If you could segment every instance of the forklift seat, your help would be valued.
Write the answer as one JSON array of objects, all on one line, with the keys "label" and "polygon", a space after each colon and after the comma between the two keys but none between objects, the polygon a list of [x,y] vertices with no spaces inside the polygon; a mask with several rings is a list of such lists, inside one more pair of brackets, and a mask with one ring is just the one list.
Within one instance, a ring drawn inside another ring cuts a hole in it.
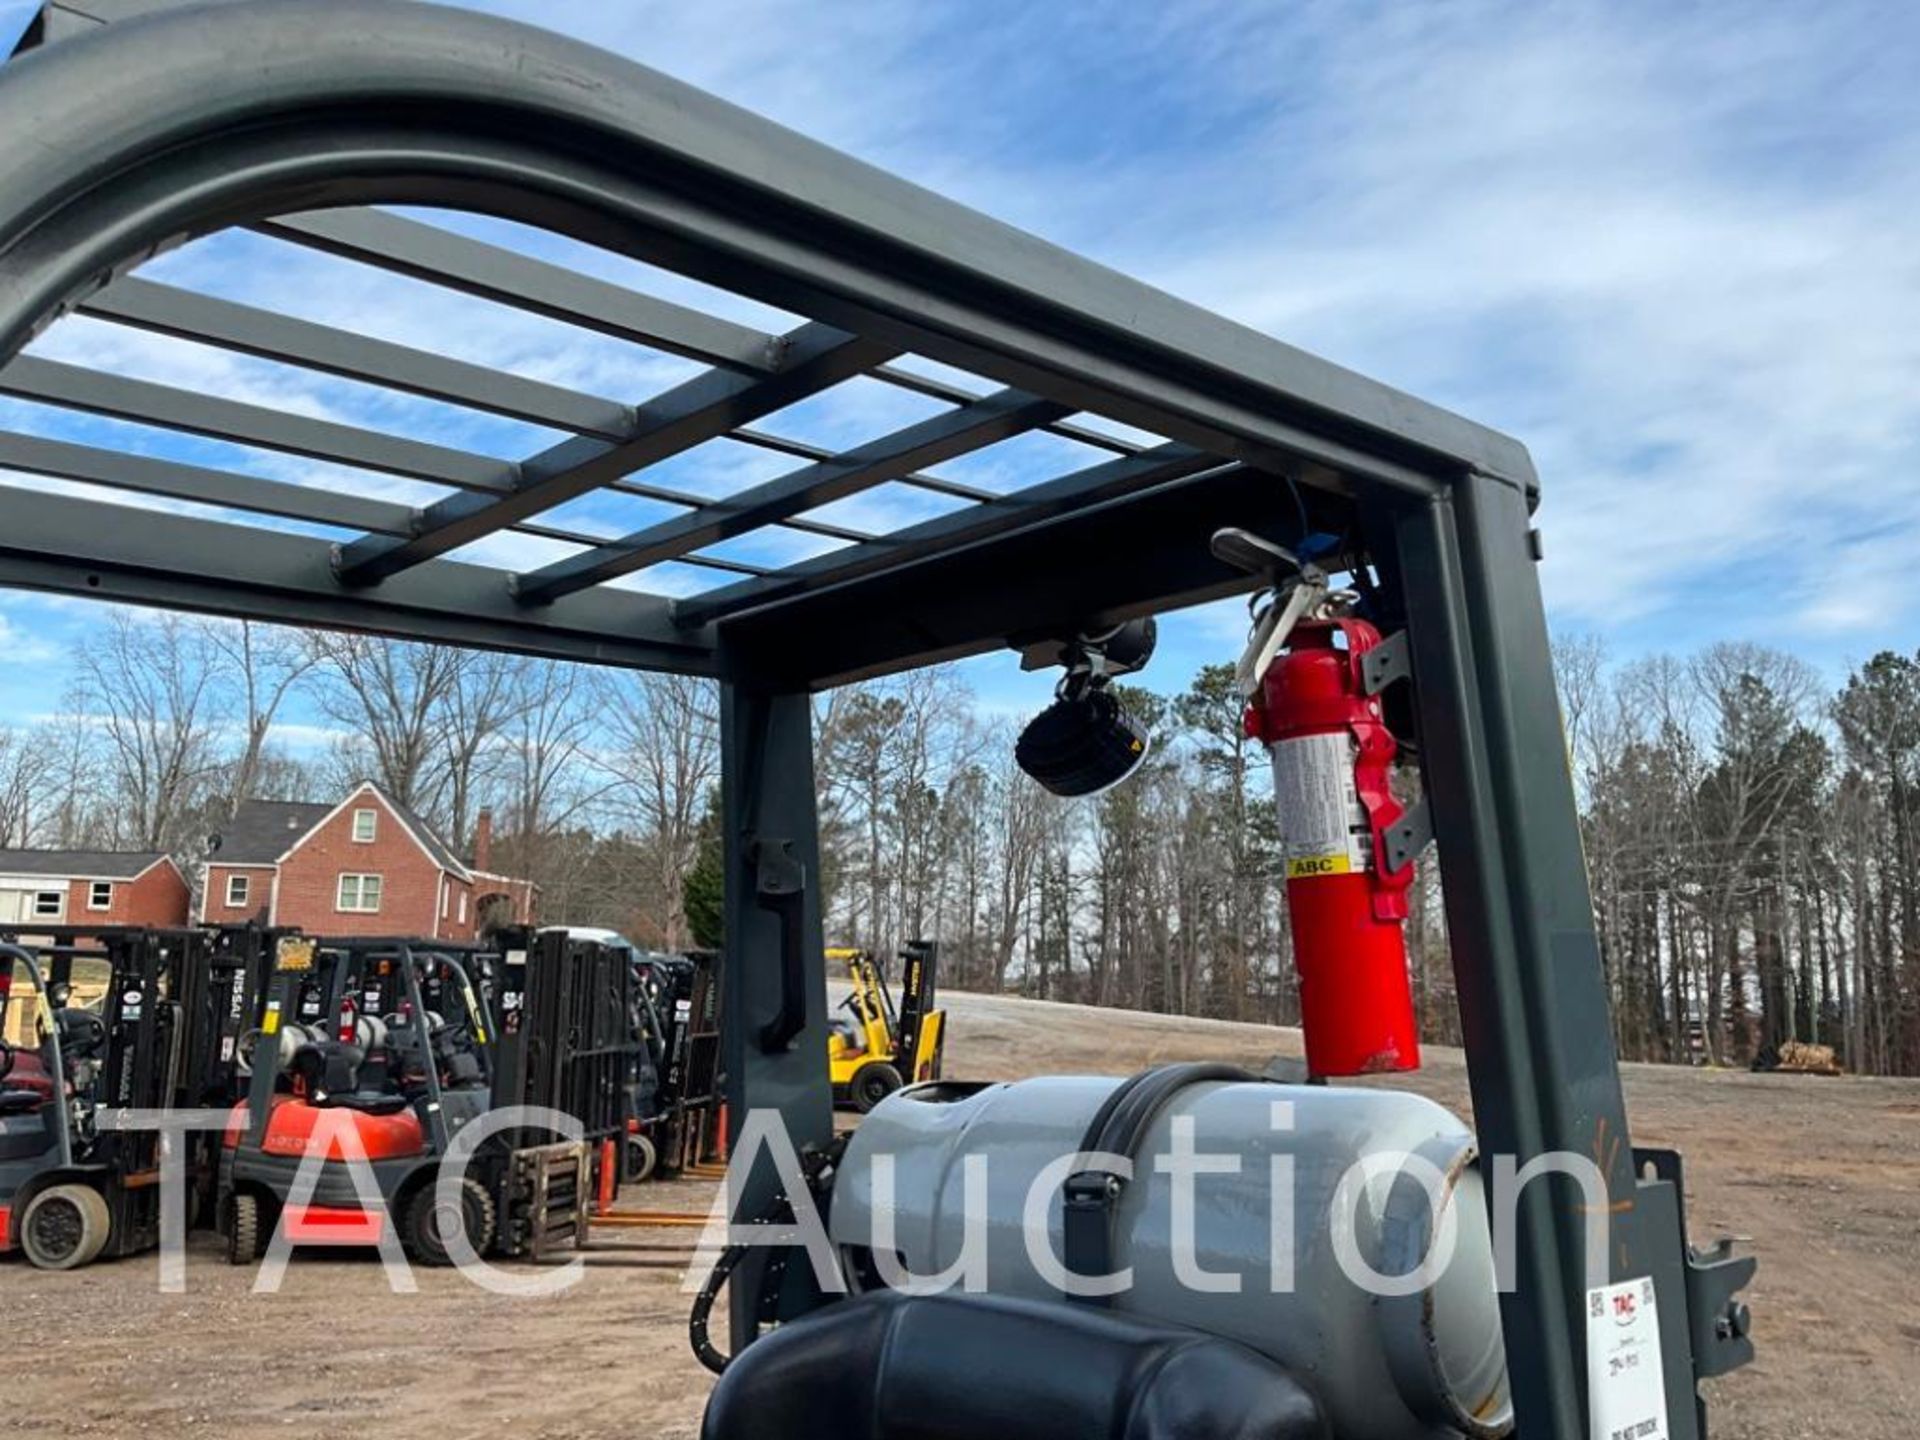
[{"label": "forklift seat", "polygon": [[1331,1432],[1316,1399],[1275,1362],[1239,1344],[1180,1327],[1084,1306],[975,1295],[910,1296],[885,1290],[844,1301],[775,1330],[746,1349],[727,1370],[710,1398],[702,1440],[813,1440],[823,1432],[821,1416],[834,1416],[831,1432],[887,1440],[1294,1440],[1327,1440]]},{"label": "forklift seat", "polygon": [[349,1109],[375,1114],[396,1113],[409,1105],[406,1097],[383,1088],[386,1070],[384,1058],[369,1063],[367,1054],[355,1045],[333,1040],[303,1044],[290,1060],[290,1071],[306,1080],[306,1092],[316,1105]]},{"label": "forklift seat", "polygon": [[484,1083],[486,1078],[485,1073],[478,1059],[469,1052],[457,1051],[447,1058],[445,1065],[445,1082],[447,1087],[455,1089],[467,1088]]}]

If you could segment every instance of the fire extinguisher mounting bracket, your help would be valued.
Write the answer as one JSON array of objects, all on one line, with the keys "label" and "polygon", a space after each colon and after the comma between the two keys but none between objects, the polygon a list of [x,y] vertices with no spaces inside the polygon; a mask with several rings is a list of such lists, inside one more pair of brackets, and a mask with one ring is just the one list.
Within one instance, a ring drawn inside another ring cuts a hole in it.
[{"label": "fire extinguisher mounting bracket", "polygon": [[1360,657],[1362,678],[1366,695],[1377,696],[1397,681],[1410,681],[1412,677],[1409,648],[1406,633],[1399,631],[1381,640]]},{"label": "fire extinguisher mounting bracket", "polygon": [[1430,808],[1423,797],[1407,809],[1384,832],[1385,867],[1387,874],[1396,874],[1417,859],[1434,840]]}]

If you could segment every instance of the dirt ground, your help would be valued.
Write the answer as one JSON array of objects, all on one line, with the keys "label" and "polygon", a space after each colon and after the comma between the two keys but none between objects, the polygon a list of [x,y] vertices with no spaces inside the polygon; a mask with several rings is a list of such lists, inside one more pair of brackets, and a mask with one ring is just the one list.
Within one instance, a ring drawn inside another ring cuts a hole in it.
[{"label": "dirt ground", "polygon": [[[277,1296],[251,1295],[252,1273],[228,1269],[205,1238],[191,1249],[187,1294],[161,1295],[152,1256],[55,1276],[0,1261],[0,1298],[12,1343],[0,1376],[0,1436],[204,1437],[429,1435],[444,1440],[514,1435],[534,1440],[691,1440],[709,1383],[687,1352],[680,1273],[687,1232],[624,1229],[596,1241],[583,1282],[555,1299],[494,1297],[449,1272],[417,1272],[418,1294],[393,1295],[372,1257],[323,1253],[297,1261]],[[1689,1164],[1689,1210],[1696,1240],[1731,1232],[1761,1257],[1752,1302],[1758,1363],[1709,1387],[1714,1440],[1797,1440],[1814,1435],[1863,1440],[1913,1440],[1920,1423],[1920,1082],[1795,1078],[1629,1066],[1625,1080],[1636,1141],[1682,1148]],[[1123,1074],[1162,1059],[1226,1059],[1259,1069],[1276,1053],[1298,1053],[1297,1033],[952,994],[949,1075],[1010,1079],[1037,1071]],[[1436,1050],[1412,1087],[1465,1111],[1465,1075],[1458,1053]],[[659,1210],[704,1211],[711,1185],[684,1182],[630,1190],[626,1203]]]}]

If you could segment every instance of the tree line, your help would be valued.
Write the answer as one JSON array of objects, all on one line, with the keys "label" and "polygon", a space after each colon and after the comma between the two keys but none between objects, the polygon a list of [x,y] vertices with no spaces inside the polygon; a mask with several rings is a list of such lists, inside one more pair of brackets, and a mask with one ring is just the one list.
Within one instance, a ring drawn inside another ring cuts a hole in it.
[{"label": "tree line", "polygon": [[[482,808],[494,813],[493,867],[536,880],[548,920],[618,927],[641,943],[671,948],[718,939],[717,696],[709,683],[373,639],[118,611],[82,653],[60,707],[31,726],[0,730],[0,844],[168,849],[191,869],[241,798],[335,799],[359,779],[375,779],[465,852]],[[1731,645],[1613,665],[1595,639],[1572,636],[1556,646],[1563,704],[1617,1043],[1623,1058],[1741,1064],[1765,1060],[1787,1039],[1831,1044],[1849,1069],[1910,1074],[1920,1065],[1920,657],[1879,654],[1833,689],[1800,660],[1760,646]],[[1015,722],[982,713],[957,672],[946,668],[835,690],[816,700],[816,766],[829,938],[888,952],[914,936],[941,938],[948,984],[1062,1000],[1276,1024],[1299,1019],[1267,757],[1244,736],[1230,666],[1205,666],[1175,695],[1128,689],[1126,699],[1157,737],[1151,756],[1128,782],[1090,801],[1062,802],[1039,790],[1012,763]],[[1426,856],[1413,889],[1407,940],[1427,1038],[1459,1038],[1437,864]]]},{"label": "tree line", "polygon": [[1619,1048],[1637,1059],[1764,1062],[1790,1039],[1831,1045],[1850,1070],[1920,1074],[1920,863],[1915,830],[1920,795],[1920,658],[1885,651],[1853,669],[1835,691],[1798,658],[1752,644],[1719,644],[1686,658],[1657,656],[1612,668],[1597,642],[1563,642],[1557,657]]}]

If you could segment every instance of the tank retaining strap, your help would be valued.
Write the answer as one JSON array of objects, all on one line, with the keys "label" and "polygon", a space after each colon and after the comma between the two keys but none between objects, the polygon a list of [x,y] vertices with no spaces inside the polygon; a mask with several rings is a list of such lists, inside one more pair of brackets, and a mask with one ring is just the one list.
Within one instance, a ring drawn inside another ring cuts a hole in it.
[{"label": "tank retaining strap", "polygon": [[[1184,1089],[1200,1083],[1261,1083],[1261,1078],[1235,1066],[1209,1062],[1187,1062],[1151,1068],[1126,1079],[1107,1097],[1091,1121],[1079,1150],[1082,1155],[1120,1156],[1132,1161],[1149,1127],[1163,1109]],[[1076,1277],[1099,1278],[1113,1272],[1114,1221],[1128,1181],[1111,1170],[1093,1168],[1070,1175],[1063,1187],[1063,1257],[1066,1270]],[[1107,1296],[1076,1293],[1069,1297],[1097,1308],[1109,1305]]]}]

